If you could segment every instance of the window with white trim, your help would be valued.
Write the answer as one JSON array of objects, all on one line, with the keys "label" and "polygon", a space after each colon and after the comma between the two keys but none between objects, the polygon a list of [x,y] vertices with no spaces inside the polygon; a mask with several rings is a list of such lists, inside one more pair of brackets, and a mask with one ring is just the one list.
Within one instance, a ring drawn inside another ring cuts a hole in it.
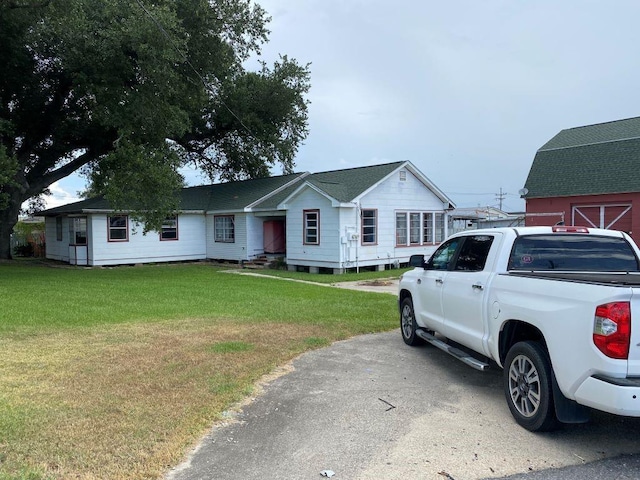
[{"label": "window with white trim", "polygon": [[445,217],[444,213],[435,213],[434,218],[435,216],[435,229],[434,227],[435,236],[434,243],[441,243],[445,238]]},{"label": "window with white trim", "polygon": [[304,210],[303,213],[304,233],[303,234],[304,244],[309,245],[319,245],[320,241],[319,232],[319,210]]},{"label": "window with white trim", "polygon": [[420,213],[410,213],[409,218],[409,238],[410,244],[420,244],[421,219]]},{"label": "window with white trim", "polygon": [[434,243],[434,222],[433,218],[434,214],[431,212],[423,213],[423,244],[429,244]]},{"label": "window with white trim", "polygon": [[377,210],[373,209],[363,209],[361,212],[361,226],[362,244],[366,244],[371,245],[377,243]]},{"label": "window with white trim", "polygon": [[407,245],[407,212],[396,212],[396,245]]},{"label": "window with white trim", "polygon": [[107,218],[108,226],[108,242],[124,242],[128,241],[128,216],[124,215],[119,215],[115,216],[110,216]]},{"label": "window with white trim", "polygon": [[214,234],[215,242],[230,243],[235,243],[235,224],[233,215],[227,215],[223,216],[214,216]]},{"label": "window with white trim", "polygon": [[165,218],[162,225],[160,236],[160,241],[174,240],[178,240],[178,219],[177,215],[173,215]]},{"label": "window with white trim", "polygon": [[423,245],[431,245],[441,243],[445,238],[445,214],[441,212],[396,212],[396,246]]}]

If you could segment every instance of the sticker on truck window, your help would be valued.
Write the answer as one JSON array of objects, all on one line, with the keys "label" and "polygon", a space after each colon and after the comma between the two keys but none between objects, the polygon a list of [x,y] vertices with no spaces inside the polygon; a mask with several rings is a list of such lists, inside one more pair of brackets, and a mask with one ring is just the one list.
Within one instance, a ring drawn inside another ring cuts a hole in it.
[{"label": "sticker on truck window", "polygon": [[532,255],[522,255],[521,258],[521,263],[524,264],[529,264],[533,263],[533,259],[534,260]]}]

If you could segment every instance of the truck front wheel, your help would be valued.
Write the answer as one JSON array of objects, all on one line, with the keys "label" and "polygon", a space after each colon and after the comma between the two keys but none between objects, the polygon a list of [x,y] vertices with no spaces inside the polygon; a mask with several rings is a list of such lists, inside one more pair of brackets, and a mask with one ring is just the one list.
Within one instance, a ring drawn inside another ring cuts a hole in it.
[{"label": "truck front wheel", "polygon": [[529,431],[550,431],[558,426],[553,400],[552,377],[551,366],[546,351],[538,342],[524,341],[513,345],[506,356],[503,376],[506,399],[510,410],[517,423]]},{"label": "truck front wheel", "polygon": [[408,345],[413,346],[419,345],[423,343],[422,339],[416,335],[417,325],[415,319],[415,314],[412,299],[409,297],[402,299],[400,311],[400,324],[403,341]]}]

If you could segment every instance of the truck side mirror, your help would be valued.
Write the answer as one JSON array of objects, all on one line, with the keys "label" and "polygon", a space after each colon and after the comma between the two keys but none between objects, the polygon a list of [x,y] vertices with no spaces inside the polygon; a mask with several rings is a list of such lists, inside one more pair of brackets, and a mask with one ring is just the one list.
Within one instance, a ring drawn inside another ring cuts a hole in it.
[{"label": "truck side mirror", "polygon": [[410,256],[409,262],[409,266],[412,267],[423,267],[424,269],[424,255],[422,254],[415,254]]}]

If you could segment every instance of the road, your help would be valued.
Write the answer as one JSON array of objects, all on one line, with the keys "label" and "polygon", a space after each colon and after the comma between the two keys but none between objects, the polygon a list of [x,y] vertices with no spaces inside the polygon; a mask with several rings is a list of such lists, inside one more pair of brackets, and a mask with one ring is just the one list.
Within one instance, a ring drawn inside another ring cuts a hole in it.
[{"label": "road", "polygon": [[429,346],[414,348],[403,345],[399,331],[358,337],[300,356],[264,386],[264,391],[236,412],[228,414],[227,421],[216,426],[184,464],[167,474],[166,480],[218,479],[222,480],[321,479],[320,472],[328,470],[335,472],[334,479],[375,480],[472,480],[516,475],[517,479],[565,479],[577,478],[640,479],[640,461],[638,456],[617,458],[620,454],[640,454],[640,420],[595,413],[589,424],[568,426],[557,432],[536,434],[523,430],[511,418],[501,388],[501,371],[495,368],[486,372],[475,371],[439,350]]}]

